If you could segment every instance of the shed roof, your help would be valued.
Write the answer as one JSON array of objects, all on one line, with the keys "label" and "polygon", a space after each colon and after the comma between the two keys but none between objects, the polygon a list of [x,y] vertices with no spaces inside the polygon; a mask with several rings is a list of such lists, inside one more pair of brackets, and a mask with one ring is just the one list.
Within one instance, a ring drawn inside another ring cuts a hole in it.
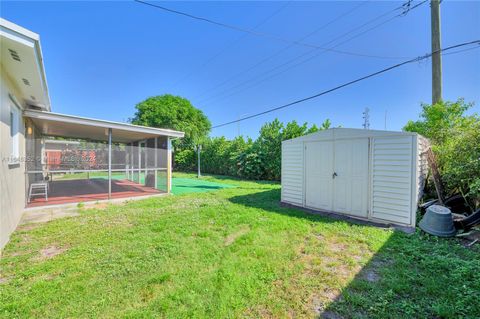
[{"label": "shed roof", "polygon": [[367,137],[384,136],[415,136],[419,134],[413,132],[395,131],[376,130],[372,130],[349,128],[330,128],[332,129],[323,130],[312,133],[288,140],[283,141],[283,143],[287,143],[304,141],[325,140],[342,139]]}]

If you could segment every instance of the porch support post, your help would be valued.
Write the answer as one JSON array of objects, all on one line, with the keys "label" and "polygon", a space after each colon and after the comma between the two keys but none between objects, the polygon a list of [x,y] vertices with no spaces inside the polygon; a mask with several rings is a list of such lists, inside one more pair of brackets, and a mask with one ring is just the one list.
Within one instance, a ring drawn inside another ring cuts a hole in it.
[{"label": "porch support post", "polygon": [[170,137],[167,137],[167,192],[169,193],[171,192],[172,178],[172,148],[171,141]]},{"label": "porch support post", "polygon": [[130,144],[130,163],[131,161],[130,170],[130,181],[134,182],[134,165],[135,161],[134,156],[134,144],[132,141]]},{"label": "porch support post", "polygon": [[108,130],[108,199],[111,199],[111,188],[112,170],[111,172],[112,166],[112,130],[110,127]]},{"label": "porch support post", "polygon": [[155,137],[154,140],[154,167],[155,165],[154,174],[154,184],[155,182],[154,188],[157,189],[158,189],[157,178],[158,157],[158,137]]}]

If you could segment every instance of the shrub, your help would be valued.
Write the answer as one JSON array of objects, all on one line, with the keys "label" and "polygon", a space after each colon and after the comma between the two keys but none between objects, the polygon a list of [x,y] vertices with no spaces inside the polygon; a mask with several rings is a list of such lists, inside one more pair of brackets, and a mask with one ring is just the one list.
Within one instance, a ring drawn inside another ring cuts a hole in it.
[{"label": "shrub", "polygon": [[190,171],[194,170],[196,166],[195,161],[195,153],[193,150],[189,149],[184,149],[186,150],[182,150],[174,152],[173,157],[174,161],[174,169],[181,171]]},{"label": "shrub", "polygon": [[404,128],[407,131],[416,132],[430,139],[433,151],[436,155],[438,162],[439,168],[447,195],[459,192],[468,197],[472,206],[479,207],[480,203],[480,117],[476,113],[469,115],[465,114],[474,105],[471,103],[466,104],[462,98],[455,102],[441,102],[433,105],[423,104],[419,121],[409,121]]},{"label": "shrub", "polygon": [[[259,137],[254,141],[248,138],[246,139],[241,136],[237,137],[233,140],[229,140],[224,137],[217,137],[208,139],[202,144],[201,163],[201,170],[206,173],[235,176],[250,179],[280,180],[281,170],[281,142],[286,139],[294,138],[305,134],[314,132],[320,130],[315,124],[308,129],[307,122],[300,126],[296,121],[291,121],[285,125],[276,118],[274,121],[264,124],[260,130]],[[175,167],[180,170],[192,170],[196,168],[196,153],[192,150],[176,152]],[[326,120],[322,125],[320,129],[325,129],[330,126],[330,121]]]}]

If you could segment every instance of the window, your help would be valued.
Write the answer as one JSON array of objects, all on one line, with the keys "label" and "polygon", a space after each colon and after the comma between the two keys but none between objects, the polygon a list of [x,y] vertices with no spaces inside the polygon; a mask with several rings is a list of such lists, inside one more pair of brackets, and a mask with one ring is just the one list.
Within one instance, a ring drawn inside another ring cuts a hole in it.
[{"label": "window", "polygon": [[19,155],[20,157],[19,148],[20,134],[19,130],[20,124],[20,110],[16,105],[12,103],[10,110],[10,125],[11,147],[11,154],[10,162],[15,163],[19,161]]}]

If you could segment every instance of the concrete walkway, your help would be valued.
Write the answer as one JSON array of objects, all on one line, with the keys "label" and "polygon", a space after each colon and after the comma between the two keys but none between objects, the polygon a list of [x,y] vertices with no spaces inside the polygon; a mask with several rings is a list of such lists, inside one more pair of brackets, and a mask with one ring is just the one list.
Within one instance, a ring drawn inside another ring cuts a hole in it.
[{"label": "concrete walkway", "polygon": [[[22,225],[32,223],[42,223],[61,218],[78,216],[80,215],[79,210],[78,203],[68,203],[68,204],[34,207],[25,209],[19,225]],[[107,205],[112,204],[123,204],[129,201],[147,199],[147,198],[167,196],[170,195],[167,193],[159,193],[143,196],[138,196],[123,198],[118,198],[109,200],[105,200],[82,202],[82,208],[103,208]]]},{"label": "concrete walkway", "polygon": [[58,207],[53,207],[34,209],[25,210],[25,211],[20,222],[20,226],[21,225],[32,223],[42,223],[61,218],[79,216],[78,212],[79,208],[75,207],[64,207],[60,206]]}]

